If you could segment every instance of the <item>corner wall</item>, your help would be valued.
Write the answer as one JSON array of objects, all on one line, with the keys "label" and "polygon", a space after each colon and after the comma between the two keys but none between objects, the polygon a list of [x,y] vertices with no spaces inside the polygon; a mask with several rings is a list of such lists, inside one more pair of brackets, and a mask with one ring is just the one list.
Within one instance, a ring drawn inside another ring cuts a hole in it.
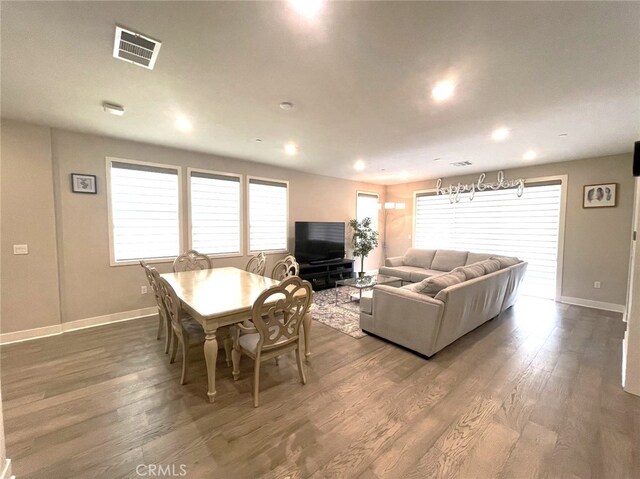
[{"label": "corner wall", "polygon": [[[562,175],[568,175],[563,264],[562,297],[611,304],[622,310],[626,300],[632,226],[634,183],[631,171],[632,154],[618,155],[504,170],[505,178],[533,178]],[[428,180],[418,182],[387,187],[387,201],[404,201],[408,207],[403,214],[390,215],[387,228],[390,238],[388,250],[390,256],[402,255],[412,244],[414,199],[413,192],[435,188],[436,180]],[[617,206],[613,208],[582,209],[583,185],[618,182],[618,195]],[[443,178],[443,185],[475,182],[478,175]],[[487,182],[495,181],[497,172],[487,172]],[[594,281],[601,281],[601,289],[593,289]]]}]

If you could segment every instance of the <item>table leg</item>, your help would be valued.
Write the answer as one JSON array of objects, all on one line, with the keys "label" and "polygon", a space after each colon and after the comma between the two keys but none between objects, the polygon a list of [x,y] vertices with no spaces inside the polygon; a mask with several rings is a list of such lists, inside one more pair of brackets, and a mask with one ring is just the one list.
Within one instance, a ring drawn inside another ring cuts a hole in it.
[{"label": "table leg", "polygon": [[216,365],[218,350],[218,343],[216,337],[216,326],[210,326],[205,328],[206,335],[205,339],[204,350],[208,379],[208,391],[207,393],[209,402],[213,403],[216,395],[215,383],[216,369]]},{"label": "table leg", "polygon": [[305,358],[309,358],[311,354],[310,349],[310,333],[312,320],[311,313],[307,312],[303,319],[303,328],[305,348]]}]

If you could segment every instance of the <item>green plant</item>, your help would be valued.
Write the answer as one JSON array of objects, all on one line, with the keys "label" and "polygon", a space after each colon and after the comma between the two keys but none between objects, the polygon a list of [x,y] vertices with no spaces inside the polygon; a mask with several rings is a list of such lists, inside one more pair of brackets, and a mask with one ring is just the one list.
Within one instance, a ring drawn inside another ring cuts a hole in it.
[{"label": "green plant", "polygon": [[349,225],[352,230],[352,235],[351,239],[353,250],[353,254],[361,258],[361,273],[364,273],[364,260],[373,249],[378,246],[378,232],[371,227],[372,219],[367,217],[360,222],[356,219],[349,220]]}]

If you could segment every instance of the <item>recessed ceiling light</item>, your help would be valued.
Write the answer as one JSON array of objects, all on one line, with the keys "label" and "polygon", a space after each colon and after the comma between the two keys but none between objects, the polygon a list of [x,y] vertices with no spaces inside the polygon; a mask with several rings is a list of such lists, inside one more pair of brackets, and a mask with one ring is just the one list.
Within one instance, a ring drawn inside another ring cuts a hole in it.
[{"label": "recessed ceiling light", "polygon": [[257,142],[262,142],[262,139],[260,138],[255,138],[254,141]]},{"label": "recessed ceiling light", "polygon": [[439,81],[432,90],[432,96],[435,101],[440,102],[449,99],[453,94],[455,89],[455,85],[451,80]]},{"label": "recessed ceiling light", "polygon": [[441,158],[437,157],[439,158],[434,158],[433,161],[436,162],[440,161],[443,159]]},{"label": "recessed ceiling light", "polygon": [[286,154],[292,156],[298,153],[298,148],[296,144],[292,142],[290,142],[286,144],[285,143],[284,150]]},{"label": "recessed ceiling light", "polygon": [[566,137],[569,135],[566,133],[562,133],[557,136],[561,137]]},{"label": "recessed ceiling light", "polygon": [[365,168],[365,162],[361,159],[360,159],[356,161],[354,165],[354,169],[357,171],[363,171]]},{"label": "recessed ceiling light", "polygon": [[506,140],[509,136],[509,129],[505,127],[501,127],[496,129],[492,132],[491,136],[494,141],[502,141]]},{"label": "recessed ceiling light", "polygon": [[293,109],[294,105],[293,103],[289,102],[281,102],[279,105],[279,107],[283,110],[288,111]]},{"label": "recessed ceiling light", "polygon": [[104,111],[117,116],[123,116],[125,111],[123,106],[120,105],[107,102],[103,102],[103,107]]},{"label": "recessed ceiling light", "polygon": [[186,118],[182,116],[179,117],[175,119],[175,125],[179,130],[184,131],[189,131],[192,129],[192,125],[190,121]]},{"label": "recessed ceiling light", "polygon": [[309,19],[312,19],[318,15],[321,10],[323,6],[324,2],[323,0],[289,0],[289,2],[294,9],[300,14],[304,16]]},{"label": "recessed ceiling light", "polygon": [[533,150],[529,150],[523,155],[523,159],[527,160],[528,161],[534,160],[537,156],[537,153]]}]

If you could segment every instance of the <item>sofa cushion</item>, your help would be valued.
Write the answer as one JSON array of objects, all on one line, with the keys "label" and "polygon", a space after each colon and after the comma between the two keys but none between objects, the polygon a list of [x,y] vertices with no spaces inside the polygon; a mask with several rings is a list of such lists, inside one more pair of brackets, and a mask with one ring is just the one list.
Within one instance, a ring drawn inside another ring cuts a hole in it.
[{"label": "sofa cushion", "polygon": [[410,276],[412,272],[417,271],[424,271],[424,269],[418,267],[410,266],[406,266],[390,267],[384,266],[379,268],[379,274],[390,276],[398,277],[406,281],[411,281]]},{"label": "sofa cushion", "polygon": [[495,256],[495,255],[483,253],[477,253],[469,252],[466,263],[466,265],[469,265],[489,259],[493,256]]},{"label": "sofa cushion", "polygon": [[500,262],[501,268],[502,269],[512,266],[521,262],[520,258],[515,257],[499,256],[495,256],[490,259],[494,259]]},{"label": "sofa cushion", "polygon": [[448,287],[465,281],[465,275],[460,272],[451,272],[428,278],[416,284],[416,292],[429,295],[429,296],[434,297],[442,290]]},{"label": "sofa cushion", "polygon": [[456,268],[456,267],[465,265],[468,255],[468,251],[440,250],[439,248],[436,252],[431,265],[431,269],[449,272]]},{"label": "sofa cushion", "polygon": [[485,270],[485,274],[489,274],[499,270],[502,269],[499,261],[495,259],[489,259],[483,261],[477,264],[481,264]]},{"label": "sofa cushion", "polygon": [[427,269],[422,269],[418,271],[412,271],[410,275],[410,282],[417,283],[421,281],[430,277],[440,275],[444,273],[442,271]]},{"label": "sofa cushion", "polygon": [[419,292],[419,290],[423,287],[419,284],[421,283],[412,283],[401,287],[400,289],[409,290],[407,291],[415,292]]},{"label": "sofa cushion", "polygon": [[431,264],[435,254],[436,254],[436,250],[423,249],[413,248],[409,248],[405,253],[403,262],[405,266],[412,266],[427,269],[431,267]]},{"label": "sofa cushion", "polygon": [[483,265],[479,263],[475,263],[469,265],[457,267],[451,272],[462,272],[465,276],[466,280],[473,279],[485,275],[485,269]]}]

